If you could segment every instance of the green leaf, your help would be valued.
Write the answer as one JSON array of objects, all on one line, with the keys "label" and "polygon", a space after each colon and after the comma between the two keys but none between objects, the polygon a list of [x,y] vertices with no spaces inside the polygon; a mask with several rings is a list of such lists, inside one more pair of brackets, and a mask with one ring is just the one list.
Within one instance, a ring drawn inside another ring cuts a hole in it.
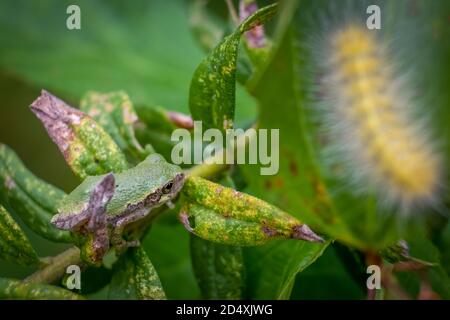
[{"label": "green leaf", "polygon": [[4,278],[0,278],[0,299],[39,300],[81,300],[85,299],[81,296],[59,287],[44,284],[40,284],[24,283],[18,280]]},{"label": "green leaf", "polygon": [[[271,46],[271,42],[267,37],[265,33],[264,26],[260,25],[245,33],[244,47],[249,58],[251,62],[257,69],[264,66],[266,62]],[[251,15],[258,10],[258,5],[256,0],[249,0],[245,1],[241,1],[239,4],[239,17],[241,21]]]},{"label": "green leaf", "polygon": [[41,121],[45,127],[49,135],[58,147],[74,173],[82,180],[88,176],[97,175],[109,172],[120,172],[128,168],[128,164],[124,155],[114,141],[102,127],[91,118],[82,112],[69,106],[63,101],[43,90],[41,94],[31,105],[32,110]]},{"label": "green leaf", "polygon": [[172,132],[178,127],[170,120],[170,113],[166,111],[162,108],[157,106],[150,107],[140,106],[136,106],[137,113],[142,126],[136,126],[136,135],[141,143],[146,144],[150,144],[155,150],[159,154],[163,155],[166,160],[170,161],[172,150],[176,142],[171,141]]},{"label": "green leaf", "polygon": [[141,247],[132,249],[122,256],[115,266],[112,280],[109,288],[108,299],[128,299],[151,300],[161,300],[166,298],[157,273],[146,253]]},{"label": "green leaf", "polygon": [[191,252],[192,262],[195,274],[204,299],[242,299],[244,286],[244,264],[242,251],[241,247],[223,245],[211,242],[200,238],[191,234]]},{"label": "green leaf", "polygon": [[0,144],[0,203],[10,212],[14,213],[21,218],[24,223],[32,230],[43,237],[52,241],[61,242],[71,242],[72,238],[69,232],[60,230],[54,227],[49,221],[57,211],[57,203],[64,197],[65,193],[61,190],[47,183],[33,175],[24,165],[15,152],[5,145]]},{"label": "green leaf", "polygon": [[304,224],[295,218],[266,202],[254,197],[220,185],[198,177],[191,176],[186,179],[183,192],[185,198],[184,205],[180,211],[180,219],[187,230],[204,239],[224,244],[235,245],[260,245],[272,239],[299,239],[320,242],[324,241]]},{"label": "green leaf", "polygon": [[6,209],[0,206],[0,259],[2,259],[26,266],[30,265],[32,266],[39,265],[40,261],[35,251],[23,231],[6,210]]},{"label": "green leaf", "polygon": [[189,243],[189,234],[184,231],[182,226],[175,220],[175,216],[167,216],[166,218],[170,220],[169,222],[157,221],[152,224],[151,230],[141,242],[143,247],[157,270],[168,299],[192,299],[200,296],[199,288],[196,282],[191,262]]},{"label": "green leaf", "polygon": [[117,91],[108,93],[92,92],[88,92],[82,99],[80,105],[80,109],[100,124],[116,143],[126,155],[138,162],[144,159],[148,154],[135,138],[133,125],[137,122],[138,118],[131,101],[128,95],[122,91]]},{"label": "green leaf", "polygon": [[114,265],[113,275],[109,286],[108,293],[108,300],[137,300],[137,295],[134,276],[135,267],[133,261],[125,253]]},{"label": "green leaf", "polygon": [[337,255],[334,246],[330,245],[326,251],[310,266],[297,275],[293,289],[291,299],[306,300],[316,299],[320,300],[329,299],[333,300],[366,299],[366,278],[368,275],[364,272],[365,277],[361,279],[360,283],[356,282],[351,273],[347,271],[345,267]]},{"label": "green leaf", "polygon": [[442,254],[431,241],[427,239],[424,235],[419,232],[415,232],[414,237],[409,238],[407,239],[410,249],[410,255],[418,259],[431,263],[432,265],[425,269],[424,273],[432,288],[442,299],[450,299],[450,278],[442,266]]},{"label": "green leaf", "polygon": [[[204,299],[243,299],[245,284],[245,272],[242,248],[237,246],[222,245],[208,241],[191,234],[190,241],[190,246],[192,263],[196,277]],[[220,181],[221,185],[235,188],[234,180],[227,173]]]},{"label": "green leaf", "polygon": [[245,248],[244,255],[248,277],[247,284],[247,294],[249,299],[289,299],[296,275],[313,263],[320,256],[330,243],[320,244],[301,241],[274,241],[260,247]]},{"label": "green leaf", "polygon": [[275,14],[277,6],[274,4],[259,10],[254,14],[245,20],[237,29],[237,30],[223,40],[198,67],[193,76],[191,83],[189,99],[189,107],[194,120],[202,120],[204,129],[213,128],[217,128],[224,130],[233,127],[235,111],[236,69],[237,54],[241,35],[255,26],[259,25],[270,19]]}]

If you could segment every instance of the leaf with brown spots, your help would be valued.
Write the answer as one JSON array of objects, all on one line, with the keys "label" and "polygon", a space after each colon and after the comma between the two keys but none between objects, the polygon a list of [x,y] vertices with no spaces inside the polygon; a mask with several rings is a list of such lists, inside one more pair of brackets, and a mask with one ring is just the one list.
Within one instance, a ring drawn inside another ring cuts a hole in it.
[{"label": "leaf with brown spots", "polygon": [[204,129],[213,128],[217,128],[221,130],[225,130],[233,127],[235,108],[236,72],[237,54],[241,36],[245,32],[269,20],[275,13],[277,8],[277,4],[272,4],[257,11],[243,22],[235,31],[216,46],[207,58],[205,58],[197,68],[191,81],[189,101],[189,107],[194,120],[202,120]]},{"label": "leaf with brown spots", "polygon": [[129,167],[124,155],[114,141],[96,121],[82,112],[69,106],[63,101],[43,90],[40,96],[31,104],[31,109],[44,125],[49,135],[60,150],[72,170],[80,179],[84,179],[89,175],[97,175],[106,172],[121,172]]},{"label": "leaf with brown spots", "polygon": [[10,148],[5,145],[0,144],[0,203],[10,212],[16,214],[32,230],[41,236],[52,241],[61,242],[71,242],[72,238],[69,232],[60,230],[54,227],[50,221],[53,216],[57,211],[57,206],[60,200],[64,197],[65,193],[61,190],[51,185],[40,179],[27,169],[17,155]]},{"label": "leaf with brown spots", "polygon": [[260,245],[270,240],[277,239],[298,239],[315,242],[323,242],[322,238],[317,235],[305,224],[274,206],[257,198],[220,185],[198,177],[187,177],[183,190],[184,204],[180,211],[180,220],[185,226],[187,230],[206,240],[224,244],[245,246]]},{"label": "leaf with brown spots", "polygon": [[0,259],[7,260],[24,266],[39,265],[39,259],[37,255],[23,231],[6,210],[6,209],[0,206]]},{"label": "leaf with brown spots", "polygon": [[0,278],[0,299],[10,299],[33,300],[82,300],[85,298],[82,296],[74,293],[70,291],[56,286],[44,284],[26,283],[21,282],[23,281],[12,279]]},{"label": "leaf with brown spots", "polygon": [[136,139],[133,126],[138,122],[138,118],[131,101],[128,95],[122,91],[117,91],[108,93],[92,92],[88,92],[82,99],[80,105],[80,109],[100,124],[108,133],[126,155],[137,161],[144,159],[148,153],[139,143]]},{"label": "leaf with brown spots", "polygon": [[108,297],[110,299],[123,299],[156,300],[165,300],[166,296],[161,284],[159,277],[153,265],[143,248],[135,248],[130,250],[122,256],[115,266],[112,280],[109,288]]}]

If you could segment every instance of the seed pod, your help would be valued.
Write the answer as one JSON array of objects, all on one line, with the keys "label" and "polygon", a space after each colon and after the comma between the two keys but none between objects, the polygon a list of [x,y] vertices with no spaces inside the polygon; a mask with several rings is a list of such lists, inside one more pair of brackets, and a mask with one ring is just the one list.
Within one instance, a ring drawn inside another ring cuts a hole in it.
[{"label": "seed pod", "polygon": [[57,211],[56,207],[59,201],[64,197],[65,193],[61,190],[49,184],[33,175],[24,165],[18,156],[9,147],[0,144],[0,203],[9,211],[19,216],[26,225],[32,230],[43,237],[52,241],[61,242],[71,242],[71,236],[67,231],[63,231],[56,228],[50,223],[51,218]]},{"label": "seed pod", "polygon": [[0,259],[2,259],[26,266],[35,265],[39,265],[39,259],[37,255],[23,231],[6,210],[6,209],[0,206]]},{"label": "seed pod", "polygon": [[82,300],[85,298],[72,292],[65,289],[50,285],[43,284],[25,283],[21,281],[17,280],[4,278],[0,278],[0,299],[16,299],[39,300],[45,300],[49,299],[54,300]]},{"label": "seed pod", "polygon": [[138,118],[131,101],[128,95],[122,91],[118,91],[109,93],[89,92],[81,99],[80,109],[91,117],[101,125],[108,133],[122,150],[131,157],[137,160],[143,160],[148,154],[144,148],[140,145],[135,136],[133,125],[137,122]]},{"label": "seed pod", "polygon": [[146,253],[141,247],[129,250],[129,251],[121,257],[120,261],[116,264],[108,295],[108,299],[128,299],[151,300],[164,300],[166,297],[157,273]]},{"label": "seed pod", "polygon": [[43,90],[40,96],[31,104],[31,109],[41,121],[45,127],[49,135],[62,153],[66,161],[74,172],[80,179],[84,179],[89,175],[98,175],[107,172],[121,172],[129,167],[124,155],[114,141],[102,127],[90,117],[80,111],[69,106],[63,101]]},{"label": "seed pod", "polygon": [[305,224],[274,206],[254,197],[220,185],[198,177],[190,177],[186,181],[183,190],[185,202],[180,212],[180,219],[185,226],[187,230],[204,239],[224,244],[245,246],[262,244],[271,239],[300,239],[315,242],[323,242],[322,238],[317,235]]}]

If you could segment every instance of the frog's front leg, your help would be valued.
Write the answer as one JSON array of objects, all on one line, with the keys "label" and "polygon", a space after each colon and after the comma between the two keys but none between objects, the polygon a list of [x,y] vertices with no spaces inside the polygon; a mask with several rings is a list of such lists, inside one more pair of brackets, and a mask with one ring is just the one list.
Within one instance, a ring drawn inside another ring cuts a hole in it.
[{"label": "frog's front leg", "polygon": [[123,235],[125,227],[130,224],[143,218],[150,213],[151,209],[143,207],[135,210],[129,213],[123,215],[117,219],[113,220],[111,223],[112,226],[111,243],[119,254],[129,247],[135,247],[140,245],[139,240],[127,241],[123,239]]},{"label": "frog's front leg", "polygon": [[81,248],[82,254],[88,261],[95,263],[100,263],[103,257],[109,249],[109,241],[110,243],[107,221],[106,206],[110,201],[115,191],[115,180],[114,175],[111,173],[104,177],[96,186],[90,197],[87,212],[89,212],[89,219],[85,227],[88,233],[87,241],[83,247]]}]

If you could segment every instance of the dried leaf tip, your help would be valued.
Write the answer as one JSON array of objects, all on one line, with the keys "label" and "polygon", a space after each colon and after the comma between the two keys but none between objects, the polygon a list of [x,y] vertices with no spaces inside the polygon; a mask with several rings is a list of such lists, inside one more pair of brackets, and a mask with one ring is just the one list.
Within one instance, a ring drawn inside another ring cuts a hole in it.
[{"label": "dried leaf tip", "polygon": [[73,140],[73,133],[69,126],[71,124],[75,124],[80,122],[84,115],[83,113],[76,109],[70,107],[65,102],[54,96],[45,90],[42,90],[40,96],[32,103],[30,107],[33,112],[43,124],[51,138],[59,148],[64,155],[66,155],[66,151],[69,147],[69,142]]},{"label": "dried leaf tip", "polygon": [[74,173],[80,178],[83,179],[90,175],[98,175],[107,172],[120,172],[128,168],[128,162],[118,146],[101,125],[80,110],[71,107],[61,100],[44,90],[43,89],[41,94],[30,106],[31,109],[43,124],[47,132],[55,144],[56,144]]},{"label": "dried leaf tip", "polygon": [[319,236],[310,229],[306,224],[303,224],[298,226],[294,227],[293,238],[296,239],[301,239],[306,241],[324,243],[324,239]]},{"label": "dried leaf tip", "polygon": [[69,106],[63,101],[45,90],[41,90],[41,95],[32,103],[30,107],[33,112],[42,120],[47,117],[48,118],[55,120],[59,119],[68,121],[69,122],[82,118],[84,114],[80,111]]}]

